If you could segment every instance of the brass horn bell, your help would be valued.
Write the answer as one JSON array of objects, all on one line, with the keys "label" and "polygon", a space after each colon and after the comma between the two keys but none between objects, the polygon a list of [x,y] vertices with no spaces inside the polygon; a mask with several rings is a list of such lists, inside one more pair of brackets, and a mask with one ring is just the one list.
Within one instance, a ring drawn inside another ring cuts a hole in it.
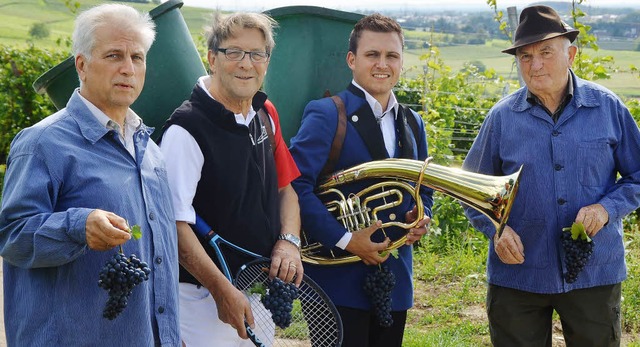
[{"label": "brass horn bell", "polygon": [[[421,186],[429,187],[462,202],[487,216],[496,227],[496,231],[500,234],[506,224],[518,187],[521,168],[515,173],[505,176],[492,176],[470,172],[460,169],[431,164],[431,158],[424,161],[405,159],[388,159],[368,162],[332,174],[319,185],[316,192],[321,198],[327,198],[325,206],[350,233],[371,225],[376,220],[379,212],[401,205],[403,197],[403,191],[408,192],[415,201],[419,217],[424,214],[424,207],[419,192]],[[360,261],[359,257],[353,254],[337,255],[331,250],[328,256],[326,250],[320,243],[311,241],[303,230],[302,260],[308,263],[322,265],[336,265]],[[384,181],[371,185],[357,193],[346,196],[338,189],[342,185],[366,179],[384,179]],[[393,220],[383,221],[381,229],[390,226],[396,226],[408,230],[417,224],[419,219],[412,223],[404,223]],[[391,250],[401,247],[406,242],[406,233],[400,239],[392,240],[387,250]],[[383,204],[373,207],[372,202],[384,198]]]}]

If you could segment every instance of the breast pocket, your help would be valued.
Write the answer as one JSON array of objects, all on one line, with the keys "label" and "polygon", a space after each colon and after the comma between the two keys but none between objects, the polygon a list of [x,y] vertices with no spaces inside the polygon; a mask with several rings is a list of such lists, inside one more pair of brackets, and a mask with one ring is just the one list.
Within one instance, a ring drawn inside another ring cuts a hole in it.
[{"label": "breast pocket", "polygon": [[579,144],[577,161],[578,171],[579,181],[583,186],[596,187],[606,186],[611,178],[613,170],[613,155],[612,150],[608,142],[603,141],[583,142]]}]

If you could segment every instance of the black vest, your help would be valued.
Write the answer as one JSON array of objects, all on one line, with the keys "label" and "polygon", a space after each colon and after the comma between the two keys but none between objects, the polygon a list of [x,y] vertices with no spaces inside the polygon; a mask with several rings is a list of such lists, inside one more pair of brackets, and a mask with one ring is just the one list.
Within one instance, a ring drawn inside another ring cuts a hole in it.
[{"label": "black vest", "polygon": [[[277,173],[271,145],[265,128],[256,114],[248,128],[237,124],[233,113],[225,108],[222,104],[212,99],[198,85],[193,90],[190,100],[184,102],[172,115],[163,127],[163,131],[173,124],[181,126],[191,134],[198,144],[204,156],[204,163],[193,203],[196,213],[204,219],[213,230],[225,239],[241,247],[269,258],[280,231]],[[233,276],[237,271],[239,266],[251,259],[223,247],[223,251]],[[262,108],[267,98],[264,93],[258,92],[253,100],[254,111]],[[180,266],[180,282],[200,284],[195,278]],[[203,246],[211,258],[219,265],[213,249],[201,239]],[[166,158],[167,165],[171,165],[171,158]]]}]

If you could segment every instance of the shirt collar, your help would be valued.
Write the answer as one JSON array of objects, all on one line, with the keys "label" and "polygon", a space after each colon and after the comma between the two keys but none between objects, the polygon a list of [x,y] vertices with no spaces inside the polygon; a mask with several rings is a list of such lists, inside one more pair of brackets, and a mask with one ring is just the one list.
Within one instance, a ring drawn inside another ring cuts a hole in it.
[{"label": "shirt collar", "polygon": [[[256,113],[252,106],[251,106],[246,118],[241,114],[234,114],[235,118],[237,124],[245,125],[248,126],[254,117],[255,117]],[[199,77],[197,82],[201,89],[203,89],[206,93],[211,99],[216,100],[211,94],[208,89],[210,85],[211,81],[211,76],[209,75]]]},{"label": "shirt collar", "polygon": [[373,112],[375,117],[378,119],[382,118],[385,114],[391,110],[393,110],[394,119],[398,118],[397,117],[398,102],[393,92],[390,95],[388,104],[387,109],[383,112],[381,104],[369,93],[354,80],[352,80],[352,84],[362,91],[364,92],[365,98]]},{"label": "shirt collar", "polygon": [[[573,96],[574,92],[573,80],[571,75],[569,72],[569,76],[567,86],[565,90],[565,95],[561,104],[561,106],[568,102]],[[527,88],[527,93],[526,100],[532,105],[542,105],[540,99]],[[554,111],[556,110],[552,110],[552,112]]]},{"label": "shirt collar", "polygon": [[[91,102],[85,98],[78,92],[77,94],[83,102],[87,107],[93,116],[105,127],[110,130],[119,130],[120,125],[115,122]],[[132,110],[129,108],[125,117],[125,126],[137,130],[141,126],[142,122],[141,118]]]}]

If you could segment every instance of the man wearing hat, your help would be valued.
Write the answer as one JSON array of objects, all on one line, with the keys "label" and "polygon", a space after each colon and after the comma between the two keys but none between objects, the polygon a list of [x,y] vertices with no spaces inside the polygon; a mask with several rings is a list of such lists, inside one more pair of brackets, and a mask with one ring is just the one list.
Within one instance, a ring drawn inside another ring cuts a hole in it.
[{"label": "man wearing hat", "polygon": [[[516,57],[525,86],[498,102],[489,112],[463,164],[463,169],[493,175],[504,175],[513,173],[523,166],[519,189],[506,227],[500,236],[486,217],[469,208],[465,211],[476,229],[481,231],[491,240],[487,269],[488,291],[486,304],[493,346],[551,346],[552,315],[554,310],[560,315],[566,346],[619,346],[621,330],[620,317],[621,283],[626,277],[623,239],[622,218],[640,206],[640,132],[629,111],[618,97],[603,87],[577,77],[571,69],[578,48],[571,45],[579,32],[565,24],[553,9],[545,6],[531,6],[522,11],[513,46],[503,51]],[[566,255],[561,239],[564,227],[571,227],[574,222],[583,224],[594,246],[583,269],[574,277],[567,267]]]}]

